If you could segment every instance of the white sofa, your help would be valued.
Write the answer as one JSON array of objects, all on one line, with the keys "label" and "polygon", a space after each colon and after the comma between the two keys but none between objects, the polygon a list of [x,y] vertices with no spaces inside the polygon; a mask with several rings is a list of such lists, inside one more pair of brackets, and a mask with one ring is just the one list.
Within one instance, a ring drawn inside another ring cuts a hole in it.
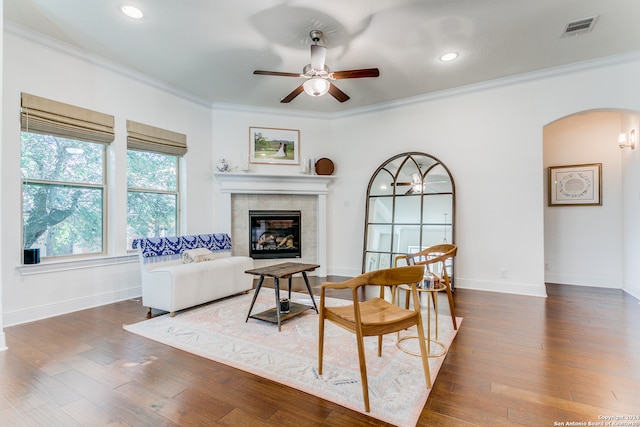
[{"label": "white sofa", "polygon": [[[152,308],[169,312],[172,317],[177,311],[229,296],[249,291],[253,288],[253,276],[243,272],[253,268],[253,259],[245,256],[231,256],[231,239],[227,234],[221,233],[169,237],[136,239],[133,243],[134,249],[138,249],[141,270],[142,288],[142,303],[150,312]],[[215,259],[201,262],[183,263],[182,252],[197,248],[207,248],[213,252]]]}]

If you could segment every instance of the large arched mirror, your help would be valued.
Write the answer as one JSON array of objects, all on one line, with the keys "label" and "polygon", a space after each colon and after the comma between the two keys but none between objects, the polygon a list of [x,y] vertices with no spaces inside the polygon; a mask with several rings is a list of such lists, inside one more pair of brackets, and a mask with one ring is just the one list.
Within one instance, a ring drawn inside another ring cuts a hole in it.
[{"label": "large arched mirror", "polygon": [[[434,245],[444,243],[455,243],[455,187],[452,175],[444,164],[436,158],[424,153],[410,152],[397,155],[389,159],[380,166],[373,175],[368,186],[365,222],[365,233],[364,252],[362,272],[392,267],[397,256],[416,252]],[[453,279],[453,263],[448,268]]]}]

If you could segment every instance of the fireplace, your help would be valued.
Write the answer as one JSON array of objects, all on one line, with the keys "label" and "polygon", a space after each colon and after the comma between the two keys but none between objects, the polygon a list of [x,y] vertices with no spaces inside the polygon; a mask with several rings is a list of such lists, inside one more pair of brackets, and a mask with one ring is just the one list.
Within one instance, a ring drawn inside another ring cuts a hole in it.
[{"label": "fireplace", "polygon": [[249,217],[250,246],[249,255],[255,259],[296,258],[301,258],[301,211],[261,210],[259,211],[249,210]]},{"label": "fireplace", "polygon": [[[321,265],[314,273],[320,277],[327,277],[327,227],[329,187],[336,177],[332,175],[308,175],[295,173],[281,174],[266,174],[257,172],[251,173],[213,173],[220,189],[215,206],[216,214],[214,224],[216,229],[234,236],[232,254],[249,256],[251,243],[248,211],[253,210],[300,210],[302,215],[301,222],[301,243],[304,247],[299,262]],[[266,259],[256,259],[254,263],[256,267],[270,266],[281,260]]]}]

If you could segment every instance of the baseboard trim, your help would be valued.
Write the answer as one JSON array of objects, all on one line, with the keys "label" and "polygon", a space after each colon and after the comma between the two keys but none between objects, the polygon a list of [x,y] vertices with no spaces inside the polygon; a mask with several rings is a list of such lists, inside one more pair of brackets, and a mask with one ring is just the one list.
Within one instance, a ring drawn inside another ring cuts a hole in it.
[{"label": "baseboard trim", "polygon": [[336,276],[351,277],[349,278],[355,277],[361,274],[361,270],[342,268],[331,268],[328,272],[327,274],[331,276]]},{"label": "baseboard trim", "polygon": [[100,306],[116,302],[134,298],[139,298],[141,295],[141,287],[137,286],[130,288],[117,290],[101,294],[93,295],[71,300],[61,301],[36,307],[31,307],[23,310],[7,311],[3,313],[4,328],[16,325],[48,318],[77,311]]},{"label": "baseboard trim", "polygon": [[609,277],[605,276],[590,276],[568,275],[545,273],[545,282],[550,283],[583,286],[605,288],[622,289],[622,277],[613,275]]},{"label": "baseboard trim", "polygon": [[628,294],[640,301],[640,287],[636,286],[628,285],[626,285],[622,290]]},{"label": "baseboard trim", "polygon": [[454,284],[455,288],[504,293],[529,296],[541,297],[546,298],[547,296],[545,283],[539,285],[508,282],[500,282],[464,279],[456,278]]}]

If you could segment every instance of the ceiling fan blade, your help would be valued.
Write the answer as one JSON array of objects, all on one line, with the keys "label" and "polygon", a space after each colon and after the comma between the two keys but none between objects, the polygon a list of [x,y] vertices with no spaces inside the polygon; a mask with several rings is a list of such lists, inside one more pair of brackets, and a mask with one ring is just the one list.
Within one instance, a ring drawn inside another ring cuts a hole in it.
[{"label": "ceiling fan blade", "polygon": [[338,79],[356,78],[375,77],[379,77],[380,73],[378,68],[370,68],[368,69],[362,69],[341,71],[333,72],[333,78]]},{"label": "ceiling fan blade", "polygon": [[259,75],[267,75],[276,76],[295,77],[300,77],[302,76],[298,73],[294,73],[280,72],[271,71],[255,70],[252,74]]},{"label": "ceiling fan blade", "polygon": [[311,45],[311,65],[312,69],[319,71],[324,70],[326,55],[326,47],[319,45]]},{"label": "ceiling fan blade", "polygon": [[330,83],[330,86],[328,91],[334,98],[340,102],[344,102],[350,99],[350,97],[337,87],[334,84]]},{"label": "ceiling fan blade", "polygon": [[290,102],[301,93],[303,92],[303,85],[300,85],[289,94],[283,98],[282,98],[280,102],[283,103],[288,103]]}]

